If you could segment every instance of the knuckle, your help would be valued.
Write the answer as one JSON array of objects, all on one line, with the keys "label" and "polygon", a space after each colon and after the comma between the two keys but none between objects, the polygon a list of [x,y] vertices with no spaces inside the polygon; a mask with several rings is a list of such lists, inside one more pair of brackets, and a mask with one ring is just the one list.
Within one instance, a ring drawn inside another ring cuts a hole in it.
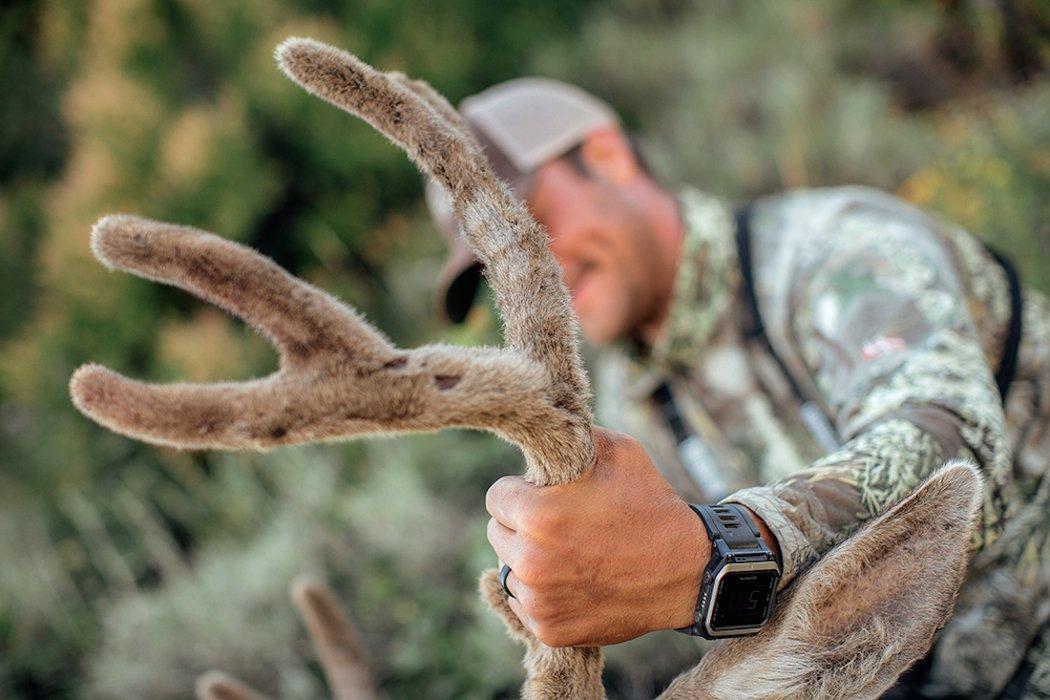
[{"label": "knuckle", "polygon": [[614,439],[607,445],[600,458],[602,462],[611,466],[622,467],[630,465],[638,465],[650,461],[647,451],[641,442],[626,434],[616,433]]},{"label": "knuckle", "polygon": [[629,437],[627,434],[620,431],[596,426],[593,430],[595,441],[601,443],[603,446],[608,447],[615,445],[623,439]]},{"label": "knuckle", "polygon": [[520,581],[514,592],[516,600],[523,610],[531,620],[537,620],[536,610],[538,606],[538,600],[532,588]]},{"label": "knuckle", "polygon": [[542,590],[548,588],[553,579],[554,565],[546,548],[532,544],[525,544],[519,552],[518,567],[515,572],[519,578],[535,589]]},{"label": "knuckle", "polygon": [[538,639],[545,645],[549,647],[564,647],[571,646],[574,641],[570,635],[558,625],[537,622],[534,632]]},{"label": "knuckle", "polygon": [[566,618],[563,606],[558,604],[558,598],[550,591],[534,586],[523,586],[517,596],[519,601],[531,619],[538,623],[549,625]]},{"label": "knuckle", "polygon": [[495,546],[497,541],[498,541],[499,525],[495,518],[489,518],[486,528],[487,539],[491,545]]},{"label": "knuckle", "polygon": [[535,548],[527,547],[521,552],[514,571],[517,578],[527,585],[531,587],[541,584],[543,578],[542,569],[542,564],[538,562],[535,553]]},{"label": "knuckle", "polygon": [[644,448],[638,440],[626,434],[618,433],[614,445],[614,451],[618,456],[627,457],[632,457],[636,456],[640,453],[645,454]]},{"label": "knuckle", "polygon": [[547,539],[549,535],[557,533],[564,524],[564,517],[556,503],[552,503],[549,499],[535,501],[520,513],[520,522],[524,531],[540,539]]},{"label": "knuckle", "polygon": [[535,593],[532,597],[530,613],[534,619],[541,622],[550,623],[558,617],[558,612],[557,607],[550,602],[550,598],[541,594],[537,595]]},{"label": "knuckle", "polygon": [[621,448],[628,454],[633,456],[644,455],[646,454],[645,448],[640,441],[630,436],[624,436]]},{"label": "knuckle", "polygon": [[540,510],[540,523],[543,533],[552,535],[557,534],[565,525],[567,519],[564,510],[555,504],[550,504]]},{"label": "knuckle", "polygon": [[601,432],[596,434],[597,459],[604,461],[614,459],[636,441],[627,434],[616,431],[603,429]]},{"label": "knuckle", "polygon": [[537,534],[545,531],[547,515],[544,512],[544,508],[534,507],[523,509],[519,516],[519,520],[522,530],[531,534]]},{"label": "knuckle", "polygon": [[510,477],[505,476],[495,481],[487,490],[485,500],[487,511],[494,516],[498,515],[496,509],[502,504],[510,490]]},{"label": "knuckle", "polygon": [[[527,561],[519,560],[513,568],[512,566],[513,573],[520,583],[520,587],[532,587],[534,579],[532,567]],[[515,592],[520,601],[525,599],[517,591]]]}]

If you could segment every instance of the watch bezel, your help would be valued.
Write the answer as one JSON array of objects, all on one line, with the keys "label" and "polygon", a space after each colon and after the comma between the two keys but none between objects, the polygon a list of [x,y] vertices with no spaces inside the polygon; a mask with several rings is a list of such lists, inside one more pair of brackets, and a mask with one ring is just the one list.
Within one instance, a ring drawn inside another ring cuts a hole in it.
[{"label": "watch bezel", "polygon": [[765,561],[747,562],[724,561],[715,575],[709,587],[710,595],[706,596],[707,604],[704,613],[704,631],[711,638],[743,636],[759,632],[767,623],[772,612],[774,602],[776,595],[776,584],[764,617],[758,624],[754,625],[726,627],[715,629],[712,624],[712,620],[716,602],[722,581],[727,574],[739,572],[772,571],[777,575],[777,585],[781,574],[780,567],[774,559]]}]

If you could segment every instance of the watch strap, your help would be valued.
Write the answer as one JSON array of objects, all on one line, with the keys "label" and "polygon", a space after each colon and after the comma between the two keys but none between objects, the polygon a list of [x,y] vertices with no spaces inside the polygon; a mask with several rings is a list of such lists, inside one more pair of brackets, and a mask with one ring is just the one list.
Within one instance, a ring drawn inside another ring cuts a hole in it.
[{"label": "watch strap", "polygon": [[689,504],[691,509],[700,517],[711,539],[720,539],[724,541],[728,549],[732,551],[761,548],[763,544],[760,532],[741,505],[728,503],[716,505],[705,505]]},{"label": "watch strap", "polygon": [[[743,552],[752,553],[765,552],[771,556],[771,552],[762,538],[761,533],[742,506],[731,503],[712,505],[689,504],[690,508],[698,515],[712,541],[712,557],[717,552]],[[702,621],[707,596],[711,593],[709,572],[705,572],[697,600],[693,625],[675,630],[685,634],[710,638],[705,632]],[[718,541],[723,542],[724,546],[719,546]]]}]

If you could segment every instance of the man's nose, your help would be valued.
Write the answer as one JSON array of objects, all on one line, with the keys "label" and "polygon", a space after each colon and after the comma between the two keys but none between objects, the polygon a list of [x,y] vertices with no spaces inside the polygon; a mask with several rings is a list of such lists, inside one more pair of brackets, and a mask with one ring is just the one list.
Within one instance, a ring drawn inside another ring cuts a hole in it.
[{"label": "man's nose", "polygon": [[580,263],[571,254],[564,251],[556,251],[552,245],[552,254],[562,270],[564,281],[571,288],[580,273],[581,267]]},{"label": "man's nose", "polygon": [[564,235],[558,235],[548,230],[549,248],[557,261],[565,271],[567,265],[571,265],[574,257],[572,251],[571,239]]}]

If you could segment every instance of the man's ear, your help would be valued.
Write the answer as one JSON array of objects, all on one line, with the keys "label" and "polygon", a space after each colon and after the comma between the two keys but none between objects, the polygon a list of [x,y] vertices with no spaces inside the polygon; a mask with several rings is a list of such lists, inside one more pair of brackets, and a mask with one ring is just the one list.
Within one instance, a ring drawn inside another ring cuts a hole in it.
[{"label": "man's ear", "polygon": [[594,129],[586,135],[580,146],[580,154],[584,164],[593,175],[616,185],[625,185],[641,174],[642,170],[629,140],[624,132],[618,126],[610,125]]},{"label": "man's ear", "polygon": [[909,497],[834,548],[786,590],[775,604],[774,618],[758,636],[726,642],[705,656],[700,666],[676,680],[666,697],[695,697],[688,693],[704,688],[703,697],[808,697],[875,698],[892,685],[901,674],[928,651],[934,635],[950,614],[965,573],[974,519],[980,502],[981,480],[974,466],[959,461],[943,467]]}]

